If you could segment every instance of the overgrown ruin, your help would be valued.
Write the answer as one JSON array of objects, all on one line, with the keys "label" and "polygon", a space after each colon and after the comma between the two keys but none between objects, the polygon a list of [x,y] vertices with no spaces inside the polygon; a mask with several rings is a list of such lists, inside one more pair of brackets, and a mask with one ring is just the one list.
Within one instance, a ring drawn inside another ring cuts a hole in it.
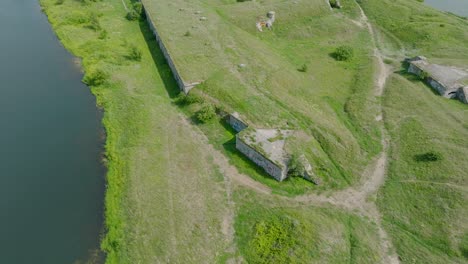
[{"label": "overgrown ruin", "polygon": [[409,63],[408,72],[416,75],[420,78],[424,80],[427,84],[444,97],[452,99],[457,98],[462,102],[467,103],[468,77],[468,71],[460,68],[429,63],[426,57],[420,56],[405,60]]}]

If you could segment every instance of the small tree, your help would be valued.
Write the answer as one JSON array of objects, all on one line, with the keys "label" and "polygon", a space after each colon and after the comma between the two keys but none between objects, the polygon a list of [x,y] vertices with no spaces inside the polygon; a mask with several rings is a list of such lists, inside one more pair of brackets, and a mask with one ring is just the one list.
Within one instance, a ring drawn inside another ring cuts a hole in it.
[{"label": "small tree", "polygon": [[332,54],[335,59],[339,61],[349,61],[354,55],[354,50],[352,47],[348,46],[341,46],[337,48],[333,54]]},{"label": "small tree", "polygon": [[200,122],[205,123],[209,122],[211,120],[216,116],[216,112],[214,107],[210,104],[207,104],[203,106],[202,107],[196,114],[196,117]]}]

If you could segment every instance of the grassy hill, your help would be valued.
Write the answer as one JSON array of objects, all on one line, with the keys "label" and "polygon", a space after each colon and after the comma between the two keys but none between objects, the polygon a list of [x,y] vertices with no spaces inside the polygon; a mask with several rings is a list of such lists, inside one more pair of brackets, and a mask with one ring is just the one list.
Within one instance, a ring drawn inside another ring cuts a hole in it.
[{"label": "grassy hill", "polygon": [[[303,151],[312,162],[315,171],[323,180],[325,188],[342,188],[356,182],[367,162],[381,150],[379,133],[375,119],[375,108],[377,103],[372,93],[374,68],[370,35],[367,30],[351,20],[359,12],[355,3],[347,1],[345,11],[331,11],[325,1],[281,1],[277,0],[244,2],[199,0],[195,1],[160,1],[144,0],[144,4],[157,27],[182,76],[188,81],[204,80],[203,84],[191,91],[204,94],[209,99],[232,111],[237,111],[255,127],[276,128],[280,127],[304,131],[310,138],[304,144]],[[272,31],[258,32],[255,27],[256,18],[273,9],[278,16]],[[331,55],[336,48],[345,44],[354,48],[355,56],[350,62],[337,62]],[[304,65],[308,66],[306,72],[298,71]],[[297,193],[306,191],[304,187],[298,187]],[[238,66],[245,63],[245,68]]]},{"label": "grassy hill", "polygon": [[[227,0],[164,1],[144,0],[186,80],[204,80],[203,84],[191,91],[196,103],[180,105],[176,83],[145,21],[128,21],[125,17],[132,1],[110,0],[100,1],[40,0],[56,33],[64,45],[82,60],[85,79],[105,111],[107,175],[106,208],[106,234],[101,246],[107,254],[107,263],[229,263],[234,262],[265,263],[378,263],[384,261],[379,217],[370,219],[361,212],[338,208],[326,203],[315,206],[289,196],[343,188],[357,183],[364,168],[381,150],[379,128],[375,116],[382,100],[385,126],[390,140],[387,180],[377,199],[383,223],[402,263],[466,263],[468,249],[466,160],[467,154],[468,118],[466,105],[437,96],[424,84],[401,72],[399,61],[406,55],[426,55],[430,60],[462,66],[468,65],[467,22],[462,18],[438,12],[416,1],[358,0],[375,27],[380,47],[396,70],[389,80],[383,98],[373,96],[373,77],[377,69],[368,30],[362,22],[357,4],[350,0],[342,0],[343,9],[331,11],[324,0],[279,1],[275,0],[238,2]],[[303,130],[294,145],[307,156],[324,183],[317,187],[296,177],[280,184],[273,180],[235,150],[232,132],[222,120],[192,124],[186,120],[207,103],[238,112],[254,126]],[[240,172],[269,186],[274,194],[256,193],[228,177],[229,171],[219,165],[219,153],[224,153]],[[277,11],[277,20],[272,31],[257,32],[254,26],[257,17],[271,10]],[[351,46],[355,54],[351,61],[336,61],[331,55],[337,47],[345,44]],[[218,152],[214,152],[203,139],[205,135]],[[297,71],[307,64],[307,72]]]}]

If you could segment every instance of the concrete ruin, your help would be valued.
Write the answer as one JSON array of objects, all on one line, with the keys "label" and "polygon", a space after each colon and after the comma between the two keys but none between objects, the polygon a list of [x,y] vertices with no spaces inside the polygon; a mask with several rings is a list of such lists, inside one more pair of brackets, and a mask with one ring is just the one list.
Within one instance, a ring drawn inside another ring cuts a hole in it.
[{"label": "concrete ruin", "polygon": [[263,27],[265,27],[271,30],[276,19],[276,13],[273,11],[269,11],[267,14],[267,19],[260,18],[258,22],[257,20],[256,27],[260,32],[263,32]]},{"label": "concrete ruin", "polygon": [[[164,56],[171,70],[173,76],[179,87],[180,91],[186,94],[193,88],[197,85],[201,83],[201,81],[189,82],[184,81],[179,72],[164,42],[160,35],[152,18],[150,13],[146,11],[146,7],[144,9],[147,21]],[[144,8],[145,1],[141,2]]]},{"label": "concrete ruin", "polygon": [[256,164],[261,167],[270,175],[278,181],[283,181],[288,175],[288,156],[284,149],[285,141],[286,138],[292,135],[292,130],[264,129],[256,129],[248,128],[236,135],[236,148]]},{"label": "concrete ruin", "polygon": [[[264,169],[267,173],[278,181],[282,181],[288,177],[289,170],[289,166],[291,155],[285,150],[286,140],[294,134],[293,130],[270,129],[259,129],[249,128],[249,125],[240,116],[237,112],[227,115],[226,120],[237,133],[236,138],[236,149],[238,150],[257,165]],[[315,184],[320,184],[320,180],[314,174],[310,163],[304,155],[300,155],[300,162],[304,167],[303,178]]]},{"label": "concrete ruin", "polygon": [[466,93],[468,86],[468,71],[454,67],[428,63],[430,62],[424,57],[420,56],[405,60],[409,63],[408,72],[416,75],[422,79],[431,87],[441,95],[447,98],[457,98],[466,104]]},{"label": "concrete ruin", "polygon": [[248,128],[248,124],[240,118],[240,115],[236,112],[233,113],[228,115],[227,117],[227,121],[236,132],[240,132],[245,129]]}]

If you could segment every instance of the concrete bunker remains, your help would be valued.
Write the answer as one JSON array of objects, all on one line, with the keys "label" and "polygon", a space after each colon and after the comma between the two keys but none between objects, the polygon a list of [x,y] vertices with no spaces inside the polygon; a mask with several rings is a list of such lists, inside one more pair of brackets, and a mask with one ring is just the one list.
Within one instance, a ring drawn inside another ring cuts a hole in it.
[{"label": "concrete bunker remains", "polygon": [[447,98],[457,98],[466,104],[466,94],[468,75],[468,71],[459,68],[429,63],[426,57],[421,56],[417,56],[406,60],[409,63],[408,72],[416,75],[422,79],[439,94]]}]

